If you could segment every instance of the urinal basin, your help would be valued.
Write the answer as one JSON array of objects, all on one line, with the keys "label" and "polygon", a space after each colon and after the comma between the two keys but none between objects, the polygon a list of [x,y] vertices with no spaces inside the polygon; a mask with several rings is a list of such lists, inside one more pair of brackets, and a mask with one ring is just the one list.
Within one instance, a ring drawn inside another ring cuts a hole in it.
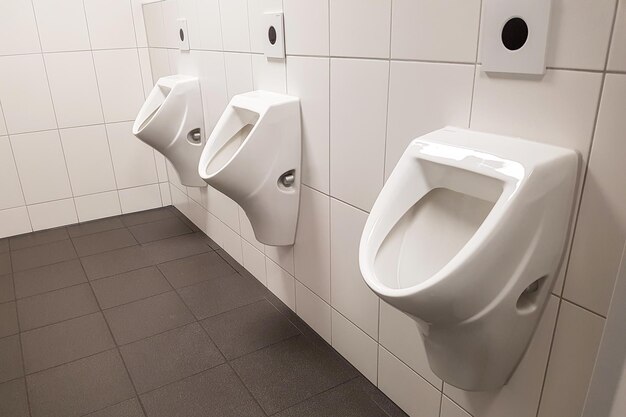
[{"label": "urinal basin", "polygon": [[367,285],[385,301],[413,317],[422,333],[430,365],[434,372],[449,384],[468,390],[493,389],[505,384],[521,358],[536,326],[560,266],[570,225],[579,161],[579,157],[574,151],[522,140],[447,127],[412,141],[383,188],[367,220],[360,244],[359,261],[362,274]]}]

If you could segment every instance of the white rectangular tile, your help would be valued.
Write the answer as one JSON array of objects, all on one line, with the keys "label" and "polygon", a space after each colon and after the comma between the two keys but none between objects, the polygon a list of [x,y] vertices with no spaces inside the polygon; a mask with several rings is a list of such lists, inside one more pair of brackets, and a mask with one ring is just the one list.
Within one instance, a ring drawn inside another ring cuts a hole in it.
[{"label": "white rectangular tile", "polygon": [[330,302],[330,197],[303,185],[301,189],[301,197],[299,217],[294,249],[295,259],[295,277],[327,302]]},{"label": "white rectangular tile", "polygon": [[331,195],[367,211],[370,210],[383,184],[388,82],[389,70],[389,63],[385,61],[342,59],[331,59],[330,155],[330,183]]},{"label": "white rectangular tile", "polygon": [[166,46],[164,20],[163,14],[162,1],[143,4],[142,13],[145,27],[146,39],[148,47],[153,48],[161,48]]},{"label": "white rectangular tile", "polygon": [[144,48],[148,47],[147,34],[145,28],[145,23],[143,9],[143,0],[131,0],[131,10],[134,24],[136,41],[137,41],[137,47]]},{"label": "white rectangular tile", "polygon": [[264,90],[284,94],[286,93],[286,69],[285,60],[268,58],[263,55],[254,54],[252,57],[252,71],[254,90]]},{"label": "white rectangular tile", "polygon": [[4,114],[2,110],[2,106],[0,104],[0,135],[4,136],[8,134],[6,126],[4,119]]},{"label": "white rectangular tile", "polygon": [[257,240],[253,229],[249,219],[242,208],[238,206],[239,213],[240,231],[241,237],[253,246],[259,251],[263,253],[265,252],[265,245]]},{"label": "white rectangular tile", "polygon": [[0,210],[22,206],[26,203],[23,196],[19,178],[12,151],[10,142],[8,137],[0,137],[0,191]]},{"label": "white rectangular tile", "polygon": [[230,228],[238,233],[240,232],[239,207],[234,201],[222,193],[209,186],[208,189],[208,211],[213,214]]},{"label": "white rectangular tile", "polygon": [[91,43],[93,49],[102,49],[129,48],[136,47],[135,30],[131,8],[131,4],[129,0],[84,0],[85,11],[86,13]]},{"label": "white rectangular tile", "polygon": [[159,185],[161,194],[162,204],[164,206],[170,205],[173,203],[172,202],[169,183],[160,183]]},{"label": "white rectangular tile", "polygon": [[100,125],[67,129],[62,129],[60,133],[67,166],[74,196],[98,193],[117,189],[116,185],[105,126]]},{"label": "white rectangular tile", "polygon": [[73,198],[60,200],[27,206],[32,225],[34,231],[46,229],[77,223],[78,219]]},{"label": "white rectangular tile", "polygon": [[24,54],[40,52],[41,50],[36,22],[31,0],[2,0],[2,11],[0,14],[0,55]]},{"label": "white rectangular tile", "polygon": [[329,24],[329,2],[324,0],[309,1],[295,0],[283,0],[286,50],[287,54],[329,56],[329,35],[330,29]]},{"label": "white rectangular tile", "polygon": [[249,243],[243,239],[241,239],[243,266],[256,278],[264,285],[267,286],[267,280],[265,262],[265,255]]},{"label": "white rectangular tile", "polygon": [[180,178],[178,174],[174,168],[168,160],[166,160],[166,165],[169,182],[171,183],[186,195],[187,193],[187,187],[183,185],[180,181]]},{"label": "white rectangular tile", "polygon": [[58,131],[55,130],[11,136],[11,142],[25,198],[27,205],[72,197],[72,193]]},{"label": "white rectangular tile", "polygon": [[85,13],[82,0],[33,0],[33,4],[43,51],[48,52],[87,50],[91,49],[90,44]]},{"label": "white rectangular tile", "polygon": [[313,188],[328,194],[329,190],[329,154],[330,142],[329,138],[330,74],[330,63],[329,58],[287,57],[287,89],[289,94],[300,98],[300,102],[302,125],[302,181]]},{"label": "white rectangular tile", "polygon": [[265,254],[266,256],[288,272],[291,275],[295,275],[294,254],[294,246],[265,246]]},{"label": "white rectangular tile", "polygon": [[155,161],[156,163],[157,175],[159,182],[167,182],[168,180],[166,161],[166,158],[156,150],[153,150]]},{"label": "white rectangular tile", "polygon": [[32,231],[32,229],[26,206],[18,207],[4,210],[0,210],[0,238],[2,238],[27,233]]},{"label": "white rectangular tile", "polygon": [[481,6],[481,0],[441,0],[437,1],[423,0],[394,0],[392,10],[391,57],[397,59],[407,59],[460,62],[475,62],[477,49]]},{"label": "white rectangular tile", "polygon": [[15,56],[0,57],[0,84],[0,100],[2,104],[8,132],[14,134],[49,129],[53,129],[57,127],[52,101],[50,95],[43,57],[39,55],[21,55]]},{"label": "white rectangular tile", "polygon": [[375,340],[369,336],[339,313],[333,309],[332,312],[332,346],[367,378],[374,384],[377,384],[378,350],[378,345]]},{"label": "white rectangular tile", "polygon": [[70,52],[66,53],[56,53],[44,55],[54,107],[59,127],[61,128],[103,123],[103,117],[101,104],[91,52]]},{"label": "white rectangular tile", "polygon": [[278,265],[268,258],[266,258],[267,288],[292,310],[296,311],[296,300],[295,279],[286,271]]},{"label": "white rectangular tile", "polygon": [[242,241],[241,237],[238,234],[225,224],[219,221],[218,233],[219,245],[233,258],[240,264],[243,264]]},{"label": "white rectangular tile", "polygon": [[618,8],[614,26],[607,67],[607,69],[615,71],[626,71],[626,55],[624,52],[626,49],[626,3],[623,1],[618,1]]},{"label": "white rectangular tile", "polygon": [[164,25],[165,46],[169,48],[178,49],[179,30],[177,21],[178,17],[177,0],[165,0],[162,2]]},{"label": "white rectangular tile", "polygon": [[578,416],[582,413],[587,391],[595,362],[605,320],[598,316],[563,300],[560,310],[542,396],[538,417],[569,416]]},{"label": "white rectangular tile", "polygon": [[350,57],[388,58],[390,54],[391,18],[391,0],[370,0],[366,2],[359,0],[330,0],[330,52],[331,56]]},{"label": "white rectangular tile", "polygon": [[343,315],[374,339],[378,340],[379,299],[367,286],[361,274],[359,266],[359,246],[361,235],[367,219],[367,213],[331,198],[331,305]]},{"label": "white rectangular tile", "polygon": [[223,43],[224,51],[229,51],[250,52],[250,41],[248,17],[248,10],[247,0],[219,0],[220,11]]},{"label": "white rectangular tile", "polygon": [[451,400],[447,397],[443,395],[442,401],[442,405],[440,417],[472,417],[472,416]]},{"label": "white rectangular tile", "polygon": [[93,53],[104,116],[106,122],[113,122],[134,120],[144,100],[143,87],[137,49],[120,49],[116,50],[97,51]]},{"label": "white rectangular tile", "polygon": [[142,81],[144,97],[147,97],[150,93],[155,83],[153,82],[152,77],[152,66],[150,60],[150,54],[148,48],[139,48],[138,50]]},{"label": "white rectangular tile", "polygon": [[152,75],[150,85],[151,83],[151,89],[161,77],[172,75],[172,72],[170,67],[168,53],[166,49],[154,48],[149,48],[148,52],[151,65],[151,73]]},{"label": "white rectangular tile", "polygon": [[[188,199],[188,212],[187,216],[198,228],[206,233],[207,226],[209,214],[203,207],[192,199]],[[162,197],[163,197],[163,187],[161,187]],[[168,186],[168,193],[170,192]],[[164,184],[159,184],[161,186]]]},{"label": "white rectangular tile", "polygon": [[107,124],[106,128],[110,146],[113,165],[117,185],[120,189],[144,185],[157,183],[158,180],[152,148],[141,141],[132,134],[132,122]]},{"label": "white rectangular tile", "polygon": [[219,0],[204,0],[200,1],[194,0],[178,0],[179,17],[187,19],[190,44],[192,49],[218,50],[222,50],[222,30],[221,26]]},{"label": "white rectangular tile", "polygon": [[328,304],[299,282],[296,279],[296,313],[314,330],[329,343],[331,343],[331,308]]},{"label": "white rectangular tile", "polygon": [[406,412],[410,417],[431,417],[439,415],[441,393],[417,374],[382,347],[379,348],[378,379],[378,386],[386,395]]},{"label": "white rectangular tile", "polygon": [[224,53],[227,85],[228,96],[229,100],[235,95],[251,91],[253,90],[252,68],[251,55],[244,53]]},{"label": "white rectangular tile", "polygon": [[265,18],[264,14],[270,12],[283,12],[283,0],[248,0],[248,13],[250,36],[250,41],[251,51],[257,53],[263,53],[265,43],[268,42],[267,29],[265,25]]},{"label": "white rectangular tile", "polygon": [[151,209],[154,208],[161,207],[161,198],[158,184],[152,184],[154,185],[149,185],[125,189],[118,191],[122,212],[123,213],[128,213]]},{"label": "white rectangular tile", "polygon": [[74,198],[79,221],[83,222],[108,217],[121,214],[121,210],[119,198],[117,190],[101,193],[88,195]]},{"label": "white rectangular tile", "polygon": [[172,205],[182,212],[186,211],[186,206],[189,204],[187,195],[181,192],[176,186],[170,187]]}]

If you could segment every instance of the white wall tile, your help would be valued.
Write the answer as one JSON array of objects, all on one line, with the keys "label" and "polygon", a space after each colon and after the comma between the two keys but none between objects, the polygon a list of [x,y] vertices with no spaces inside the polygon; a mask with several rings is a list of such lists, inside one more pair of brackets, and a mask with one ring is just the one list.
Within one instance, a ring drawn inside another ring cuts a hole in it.
[{"label": "white wall tile", "polygon": [[263,55],[256,55],[252,55],[252,66],[253,84],[255,90],[263,90],[285,94],[287,89],[286,84],[286,71],[285,60],[268,58]]},{"label": "white wall tile", "polygon": [[391,18],[391,0],[372,0],[365,2],[358,0],[330,0],[330,52],[331,56],[349,57],[388,58],[390,54]]},{"label": "white wall tile", "polygon": [[160,0],[159,2],[147,3],[142,6],[142,13],[145,26],[146,39],[147,45],[151,48],[166,47],[165,34],[165,30],[163,12],[162,3]]},{"label": "white wall tile", "polygon": [[31,0],[2,0],[0,12],[0,55],[23,54],[40,52],[41,50],[37,28]]},{"label": "white wall tile", "polygon": [[0,135],[5,135],[8,133],[4,119],[4,112],[3,114],[1,103],[0,105]]},{"label": "white wall tile", "polygon": [[431,417],[439,415],[441,393],[417,374],[382,347],[379,347],[379,353],[378,376],[378,387],[393,401],[412,417]]},{"label": "white wall tile", "polygon": [[58,123],[60,128],[102,123],[103,117],[99,94],[91,52],[71,52],[67,53],[44,54],[52,97]]},{"label": "white wall tile", "polygon": [[161,77],[172,75],[172,72],[170,67],[169,60],[168,51],[165,49],[149,48],[148,52],[151,65],[151,89]]},{"label": "white wall tile", "polygon": [[230,100],[233,96],[253,90],[252,68],[251,55],[243,53],[224,53],[226,74],[227,83],[228,99]]},{"label": "white wall tile", "polygon": [[170,183],[171,183],[186,195],[187,193],[187,187],[183,185],[180,181],[180,178],[178,174],[174,168],[168,160],[166,160],[166,164],[167,172]]},{"label": "white wall tile", "polygon": [[18,133],[57,128],[56,121],[45,70],[43,58],[41,55],[19,55],[21,56],[0,57],[0,81],[0,100],[2,104],[7,127],[9,133]]},{"label": "white wall tile", "polygon": [[241,237],[256,248],[259,251],[265,253],[265,245],[257,240],[253,229],[250,221],[244,211],[240,206],[239,209],[239,217]]},{"label": "white wall tile", "polygon": [[229,51],[250,52],[250,41],[248,17],[248,7],[247,0],[219,0],[223,42],[223,47],[225,51]]},{"label": "white wall tile", "polygon": [[60,130],[61,139],[73,192],[75,196],[98,193],[117,189],[116,185],[106,132],[104,125],[98,125]]},{"label": "white wall tile", "polygon": [[239,207],[234,201],[219,191],[209,186],[208,189],[208,211],[215,215],[220,220],[226,224],[229,228],[238,233],[240,232]]},{"label": "white wall tile", "polygon": [[604,325],[604,319],[567,302],[562,301],[559,316],[546,376],[538,417],[569,416],[581,416],[585,399]]},{"label": "white wall tile", "polygon": [[[474,392],[463,391],[445,384],[443,392],[474,416],[483,417],[536,417],[542,386],[542,382],[550,348],[550,344],[558,308],[558,298],[551,296],[531,342],[525,354],[513,375],[506,385],[499,390],[494,391]],[[550,417],[571,415],[558,413]]]},{"label": "white wall tile", "polygon": [[294,254],[294,246],[265,246],[265,253],[267,257],[276,263],[282,268],[286,270],[290,275],[295,275]]},{"label": "white wall tile", "polygon": [[333,309],[332,312],[332,346],[363,374],[367,378],[374,384],[377,384],[378,349],[378,345],[375,340],[369,336],[339,313]]},{"label": "white wall tile", "polygon": [[590,2],[586,0],[553,0],[552,5],[550,27],[546,57],[547,66],[563,68],[590,69],[600,70],[604,68],[614,13],[616,0],[599,0]]},{"label": "white wall tile", "polygon": [[144,101],[143,88],[137,49],[121,49],[117,50],[97,51],[93,53],[100,94],[106,122],[113,122],[134,120]]},{"label": "white wall tile", "polygon": [[441,379],[430,369],[424,345],[416,323],[413,319],[385,302],[380,301],[380,321],[379,340],[380,344],[397,357],[430,383],[441,389],[442,385]]},{"label": "white wall tile", "polygon": [[136,42],[133,18],[131,8],[131,4],[129,0],[84,0],[84,3],[92,49],[99,49],[130,48],[137,46]]},{"label": "white wall tile", "polygon": [[20,182],[11,147],[8,137],[0,137],[0,191],[0,210],[22,206],[25,204]]},{"label": "white wall tile", "polygon": [[90,50],[90,44],[85,13],[82,0],[33,0],[33,4],[43,51],[48,52]]},{"label": "white wall tile", "polygon": [[385,177],[388,178],[410,141],[424,134],[448,125],[465,128],[469,126],[469,121],[473,89],[474,65],[397,62],[392,61],[390,71],[389,98],[385,163]]},{"label": "white wall tile", "polygon": [[264,285],[267,286],[266,268],[265,263],[266,260],[265,255],[249,243],[243,239],[241,239],[243,266],[256,278]]},{"label": "white wall tile", "polygon": [[178,51],[178,40],[179,36],[178,31],[178,25],[177,20],[179,16],[177,8],[177,0],[164,0],[162,4],[163,12],[164,23],[165,41],[165,46],[169,48],[174,48]]},{"label": "white wall tile", "polygon": [[252,52],[260,53],[264,53],[264,46],[267,41],[267,29],[265,25],[265,18],[264,13],[271,12],[283,12],[283,0],[248,0],[248,14],[250,33],[250,44]]},{"label": "white wall tile", "polygon": [[329,138],[330,70],[329,58],[287,57],[287,86],[288,94],[300,98],[302,129],[302,181],[311,187],[328,194],[329,190],[329,152],[330,142]]},{"label": "white wall tile", "polygon": [[242,240],[238,234],[229,227],[223,223],[219,221],[218,234],[219,245],[232,257],[240,264],[243,264],[242,244],[241,242]]},{"label": "white wall tile", "polygon": [[187,195],[181,192],[177,187],[173,186],[174,187],[170,187],[172,203],[175,207],[182,211],[180,207],[187,205],[188,203],[188,199]]},{"label": "white wall tile", "polygon": [[438,1],[422,0],[394,0],[392,10],[391,58],[461,62],[475,62],[478,39],[481,5],[481,0],[442,0]]},{"label": "white wall tile", "polygon": [[69,197],[69,199],[60,200],[27,206],[32,225],[34,231],[46,229],[76,223],[78,220],[73,199]]},{"label": "white wall tile", "polygon": [[295,260],[295,277],[327,302],[330,302],[330,197],[303,185],[301,189],[301,197],[299,219],[294,248]]},{"label": "white wall tile", "polygon": [[152,66],[150,60],[150,53],[148,48],[139,48],[138,50],[141,73],[142,83],[143,87],[144,97],[147,97],[155,84],[152,79]]},{"label": "white wall tile", "polygon": [[367,213],[331,198],[331,200],[331,305],[352,322],[374,339],[378,340],[379,298],[372,292],[366,284],[361,274],[359,266],[359,246],[361,235],[367,219]]},{"label": "white wall tile", "polygon": [[370,210],[383,184],[388,81],[389,71],[389,63],[385,61],[341,59],[331,59],[330,168],[330,183],[331,195],[367,211]]},{"label": "white wall tile", "polygon": [[472,417],[472,416],[456,404],[451,400],[444,395],[442,399],[442,404],[441,413],[440,417]]},{"label": "white wall tile", "polygon": [[626,2],[622,1],[618,1],[618,6],[617,15],[615,19],[615,24],[611,43],[607,69],[617,71],[626,71],[626,55],[624,52],[626,49]]},{"label": "white wall tile", "polygon": [[578,304],[606,316],[620,262],[621,247],[626,239],[626,193],[617,191],[626,189],[626,146],[624,135],[626,128],[626,120],[623,113],[626,108],[626,75],[608,74],[605,81],[593,145],[573,245],[570,264],[564,290],[564,296]]},{"label": "white wall tile", "polygon": [[122,212],[123,213],[128,213],[161,207],[161,198],[158,184],[152,184],[154,185],[149,185],[125,189],[118,191]]},{"label": "white wall tile", "polygon": [[166,158],[156,150],[152,150],[154,151],[154,156],[156,164],[157,172],[157,174],[159,182],[167,182],[168,180],[166,161]]},{"label": "white wall tile", "polygon": [[11,144],[13,149],[17,167],[23,189],[25,199],[27,204],[34,204],[71,197],[72,193],[58,131],[55,130],[11,136]]},{"label": "white wall tile", "polygon": [[121,210],[119,198],[117,190],[102,193],[94,194],[74,198],[79,221],[83,222],[108,217],[121,214]]},{"label": "white wall tile", "polygon": [[169,183],[160,183],[159,185],[161,194],[162,204],[164,206],[171,205],[172,203],[170,189]]},{"label": "white wall tile", "polygon": [[306,1],[296,0],[283,0],[286,50],[287,54],[306,55],[320,55],[325,56],[329,55],[329,1],[325,0]]},{"label": "white wall tile", "polygon": [[125,122],[123,123],[106,124],[106,128],[110,146],[115,176],[118,188],[126,188],[157,183],[158,179],[152,149],[133,135],[132,134],[132,122]]},{"label": "white wall tile", "polygon": [[131,0],[131,10],[134,24],[136,41],[137,41],[137,47],[144,48],[148,46],[147,35],[145,28],[145,23],[143,9],[143,0]]},{"label": "white wall tile", "polygon": [[32,229],[26,206],[23,206],[10,209],[0,210],[0,238],[2,238],[27,233],[32,231]]},{"label": "white wall tile", "polygon": [[191,48],[195,49],[222,50],[222,31],[220,17],[219,0],[204,0],[200,1],[194,0],[178,0],[179,17],[187,19],[188,27],[188,35]]},{"label": "white wall tile", "polygon": [[328,304],[299,282],[296,279],[296,313],[314,330],[329,343],[331,343],[331,308]]},{"label": "white wall tile", "polygon": [[296,306],[295,279],[286,271],[278,265],[268,258],[266,258],[267,286],[271,292],[275,295],[292,310],[296,311]]}]

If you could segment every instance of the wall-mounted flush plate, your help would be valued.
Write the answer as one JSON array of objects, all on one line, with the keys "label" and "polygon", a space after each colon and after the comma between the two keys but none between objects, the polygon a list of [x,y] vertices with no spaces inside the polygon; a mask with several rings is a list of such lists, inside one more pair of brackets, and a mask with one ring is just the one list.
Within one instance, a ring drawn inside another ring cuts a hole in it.
[{"label": "wall-mounted flush plate", "polygon": [[283,14],[282,12],[272,12],[264,14],[264,27],[263,36],[265,37],[264,42],[264,53],[267,58],[285,58],[285,44],[284,37]]},{"label": "wall-mounted flush plate", "polygon": [[188,38],[187,18],[179,18],[177,20],[178,28],[177,26],[178,32],[177,36],[179,49],[182,51],[189,51],[190,49],[189,36]]},{"label": "wall-mounted flush plate", "polygon": [[482,69],[487,72],[497,72],[527,74],[544,74],[546,50],[551,8],[551,0],[486,0],[482,23],[483,29],[481,41],[482,55]]}]

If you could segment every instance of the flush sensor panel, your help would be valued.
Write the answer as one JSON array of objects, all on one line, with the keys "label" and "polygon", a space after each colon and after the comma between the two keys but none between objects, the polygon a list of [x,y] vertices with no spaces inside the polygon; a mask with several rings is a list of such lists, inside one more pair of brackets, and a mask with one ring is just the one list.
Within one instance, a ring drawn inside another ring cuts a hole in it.
[{"label": "flush sensor panel", "polygon": [[551,0],[487,0],[484,7],[483,24],[483,29],[481,41],[482,55],[482,70],[488,72],[497,72],[527,74],[545,74],[545,61],[551,6]]},{"label": "flush sensor panel", "polygon": [[264,31],[263,33],[265,37],[264,44],[264,53],[267,58],[285,58],[285,47],[283,23],[283,12],[271,12],[264,14]]}]

